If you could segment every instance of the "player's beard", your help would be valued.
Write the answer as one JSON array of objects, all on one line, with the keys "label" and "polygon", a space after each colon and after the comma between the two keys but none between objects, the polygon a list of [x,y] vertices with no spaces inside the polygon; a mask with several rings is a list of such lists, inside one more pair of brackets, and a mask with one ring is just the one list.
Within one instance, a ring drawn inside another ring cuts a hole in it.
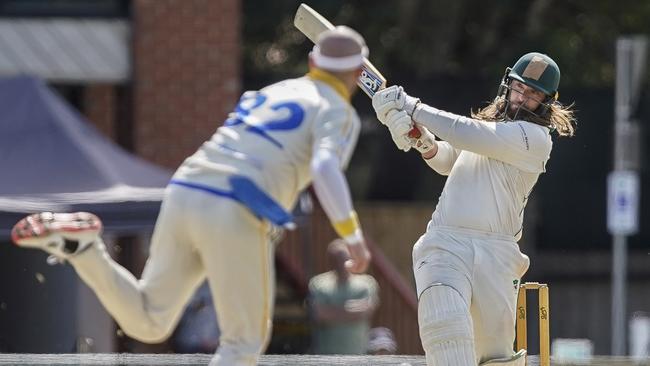
[{"label": "player's beard", "polygon": [[515,120],[522,120],[534,123],[539,125],[546,126],[550,126],[550,121],[546,118],[537,113],[541,110],[542,105],[540,105],[536,111],[531,111],[521,104],[516,107],[510,104],[505,105],[506,114],[506,120],[514,121]]},{"label": "player's beard", "polygon": [[531,120],[531,118],[540,117],[535,113],[527,109],[524,104],[515,105],[510,102],[506,107],[506,115],[509,120]]},{"label": "player's beard", "polygon": [[518,116],[520,111],[521,105],[516,106],[511,103],[508,103],[506,107],[506,115],[509,120],[514,120]]}]

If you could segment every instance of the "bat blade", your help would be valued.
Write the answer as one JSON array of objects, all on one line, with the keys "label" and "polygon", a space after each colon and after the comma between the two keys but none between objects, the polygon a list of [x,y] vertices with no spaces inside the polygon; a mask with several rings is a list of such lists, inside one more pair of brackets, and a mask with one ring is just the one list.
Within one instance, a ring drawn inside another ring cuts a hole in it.
[{"label": "bat blade", "polygon": [[307,5],[303,3],[297,9],[294,19],[294,26],[298,29],[315,44],[319,34],[327,30],[335,28],[335,26],[313,9]]},{"label": "bat blade", "polygon": [[[294,26],[298,29],[315,44],[319,35],[325,31],[336,27],[316,11],[307,5],[303,3],[297,9],[294,19]],[[367,58],[364,58],[362,66],[362,72],[357,82],[358,85],[370,98],[379,90],[386,86],[386,79],[370,62]]]},{"label": "bat blade", "polygon": [[[297,10],[294,19],[294,26],[298,29],[315,44],[319,35],[325,31],[336,27],[324,17],[306,4],[302,3]],[[380,73],[368,59],[364,57],[362,65],[362,72],[356,84],[371,98],[378,91],[386,87],[387,81],[385,77]],[[409,137],[419,138],[421,133],[416,126],[409,133]]]}]

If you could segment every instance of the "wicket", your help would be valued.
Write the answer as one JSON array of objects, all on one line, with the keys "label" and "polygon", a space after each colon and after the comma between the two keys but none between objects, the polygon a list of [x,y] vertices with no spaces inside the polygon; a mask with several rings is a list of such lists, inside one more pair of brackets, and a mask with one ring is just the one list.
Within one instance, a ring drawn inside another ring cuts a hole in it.
[{"label": "wicket", "polygon": [[538,307],[539,324],[540,366],[550,366],[550,337],[549,318],[550,314],[549,305],[549,289],[547,284],[543,284],[536,282],[528,282],[520,284],[517,303],[516,334],[516,350],[527,349],[527,314],[526,295],[528,290],[538,290],[539,303]]}]

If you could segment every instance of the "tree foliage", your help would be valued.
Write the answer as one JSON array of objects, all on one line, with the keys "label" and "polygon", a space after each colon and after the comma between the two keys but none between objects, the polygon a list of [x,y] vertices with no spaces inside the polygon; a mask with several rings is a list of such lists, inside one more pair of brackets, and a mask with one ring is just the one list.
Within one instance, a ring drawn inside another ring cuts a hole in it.
[{"label": "tree foliage", "polygon": [[[557,61],[563,71],[562,87],[611,87],[614,80],[615,40],[622,35],[650,33],[650,2],[629,0],[610,1],[604,0],[502,0],[488,1],[466,0],[411,0],[387,1],[357,0],[353,1],[315,0],[306,2],[336,24],[347,24],[361,32],[365,37],[371,51],[370,58],[386,75],[399,76],[400,80],[437,78],[443,76],[457,77],[463,79],[482,78],[498,76],[522,54],[533,50],[549,54]],[[292,26],[293,15],[300,1],[277,0],[265,2],[245,0],[243,4],[244,22],[244,69],[247,77],[263,77],[273,75],[296,75],[306,70],[306,53],[312,44]]]}]

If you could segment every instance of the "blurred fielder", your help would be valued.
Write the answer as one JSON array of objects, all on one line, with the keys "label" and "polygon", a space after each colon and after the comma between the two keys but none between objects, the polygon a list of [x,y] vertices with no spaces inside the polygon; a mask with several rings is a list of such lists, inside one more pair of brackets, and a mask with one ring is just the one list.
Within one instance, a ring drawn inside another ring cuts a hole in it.
[{"label": "blurred fielder", "polygon": [[366,271],[370,258],[342,170],[348,163],[355,146],[360,128],[360,121],[350,102],[367,48],[362,37],[350,28],[340,27],[321,34],[310,56],[310,72],[302,78],[285,80],[257,91],[249,91],[243,94],[235,110],[209,141],[179,167],[166,191],[152,239],[148,261],[139,280],[111,259],[99,237],[102,227],[100,219],[89,213],[58,214],[46,213],[30,215],[15,225],[12,235],[18,246],[39,248],[71,263],[79,275],[95,292],[126,334],[143,342],[158,342],[168,337],[173,330],[187,301],[206,276],[215,300],[221,332],[220,346],[210,365],[255,365],[269,340],[274,296],[274,249],[267,236],[272,226],[293,227],[289,211],[294,205],[300,191],[313,182],[316,193],[335,230],[346,241],[351,257],[348,266],[353,273]]},{"label": "blurred fielder", "polygon": [[[557,101],[560,71],[556,63],[545,54],[530,53],[521,57],[504,75],[497,96],[493,102],[468,118],[433,108],[406,94],[401,87],[393,86],[375,94],[373,104],[379,120],[387,126],[398,148],[404,151],[415,148],[433,170],[448,177],[426,232],[413,247],[413,265],[419,301],[418,315],[421,341],[425,351],[428,365],[524,365],[526,350],[513,354],[517,292],[521,278],[529,266],[529,258],[520,252],[517,242],[522,234],[523,212],[529,196],[549,157],[552,146],[551,132],[555,131],[561,136],[573,136],[575,122],[572,110]],[[407,134],[414,122],[423,133],[419,139],[408,138]],[[434,134],[444,140],[436,142]]]}]

